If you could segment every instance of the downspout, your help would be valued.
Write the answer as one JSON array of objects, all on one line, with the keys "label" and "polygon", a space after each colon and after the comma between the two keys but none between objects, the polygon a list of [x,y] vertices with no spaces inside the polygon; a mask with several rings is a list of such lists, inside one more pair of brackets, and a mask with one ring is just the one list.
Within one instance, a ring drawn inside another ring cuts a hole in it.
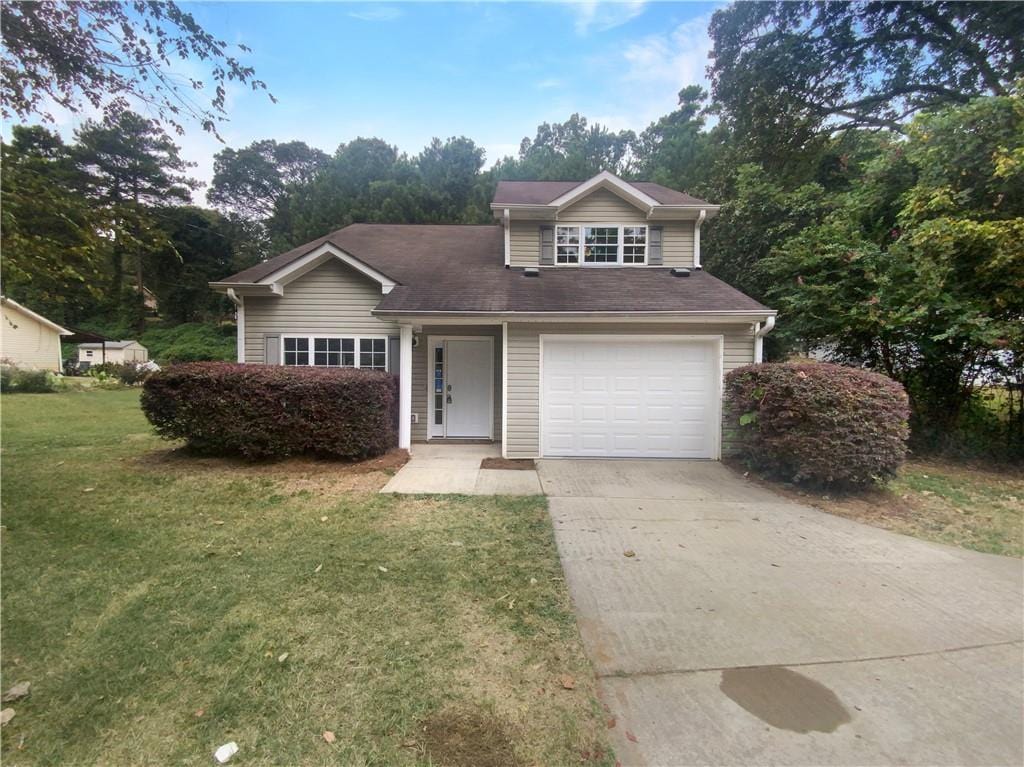
[{"label": "downspout", "polygon": [[244,363],[245,359],[245,334],[244,301],[242,297],[238,296],[234,288],[228,288],[226,294],[229,299],[236,307],[236,352],[237,362]]},{"label": "downspout", "polygon": [[774,329],[776,320],[774,315],[769,315],[763,325],[760,323],[755,323],[754,354],[754,363],[758,364],[763,362],[763,338]]},{"label": "downspout", "polygon": [[503,211],[504,239],[504,264],[506,268],[510,267],[510,210],[506,207]]},{"label": "downspout", "polygon": [[702,209],[699,214],[695,222],[694,229],[694,270],[702,270],[701,261],[700,234],[701,226],[705,219],[707,214],[706,210]]}]

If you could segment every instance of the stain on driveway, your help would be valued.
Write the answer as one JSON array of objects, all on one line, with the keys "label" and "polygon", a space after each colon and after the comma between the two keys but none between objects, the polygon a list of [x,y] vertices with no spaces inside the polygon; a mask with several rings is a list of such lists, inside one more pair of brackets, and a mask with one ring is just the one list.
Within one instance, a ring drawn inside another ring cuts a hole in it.
[{"label": "stain on driveway", "polygon": [[623,765],[757,764],[1021,764],[1024,760],[1022,630],[1024,576],[1021,561],[928,543],[863,525],[787,501],[712,462],[544,460],[538,465],[585,646],[601,679],[601,690],[617,724],[612,733]]}]

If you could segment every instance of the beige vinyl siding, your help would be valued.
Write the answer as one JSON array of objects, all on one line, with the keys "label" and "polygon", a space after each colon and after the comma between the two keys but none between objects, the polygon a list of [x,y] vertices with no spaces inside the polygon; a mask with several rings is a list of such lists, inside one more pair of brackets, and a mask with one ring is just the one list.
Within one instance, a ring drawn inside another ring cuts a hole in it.
[{"label": "beige vinyl siding", "polygon": [[264,336],[268,334],[311,334],[398,335],[398,325],[382,321],[370,314],[382,298],[381,285],[334,258],[285,286],[283,297],[248,297],[244,298],[245,358],[246,363],[264,363]]},{"label": "beige vinyl siding", "polygon": [[418,414],[418,422],[413,424],[411,433],[413,441],[422,442],[427,439],[429,419],[433,416],[428,397],[428,336],[490,336],[494,338],[494,378],[493,383],[494,420],[493,431],[495,440],[501,440],[501,412],[502,355],[501,326],[475,326],[457,325],[455,326],[425,326],[417,334],[419,341],[413,352],[412,398],[412,412]]},{"label": "beige vinyl siding", "polygon": [[2,306],[2,324],[0,324],[0,359],[9,360],[20,367],[54,371],[60,371],[61,361],[60,335],[55,331],[6,302]]},{"label": "beige vinyl siding", "polygon": [[[720,335],[724,336],[723,353],[724,373],[753,362],[753,330],[751,325],[635,324],[571,324],[522,323],[508,325],[508,411],[507,454],[509,458],[533,458],[539,455],[540,334],[561,334],[666,335]],[[729,453],[728,439],[723,439],[723,453]]]},{"label": "beige vinyl siding", "polygon": [[[554,225],[559,223],[588,224],[652,225],[643,212],[608,190],[599,189],[558,214],[558,221],[514,220],[510,221],[510,264],[517,267],[537,266],[539,261],[539,226],[544,225]],[[694,221],[683,221],[659,221],[655,225],[663,226],[663,267],[693,267]]]},{"label": "beige vinyl siding", "polygon": [[543,222],[526,220],[522,221],[511,220],[510,225],[510,265],[516,267],[537,266],[539,262],[539,228]]}]

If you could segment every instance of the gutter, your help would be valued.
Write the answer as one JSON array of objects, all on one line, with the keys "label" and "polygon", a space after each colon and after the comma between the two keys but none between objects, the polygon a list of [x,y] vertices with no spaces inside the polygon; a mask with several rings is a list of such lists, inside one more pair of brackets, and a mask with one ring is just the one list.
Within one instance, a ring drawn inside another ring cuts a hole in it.
[{"label": "gutter", "polygon": [[763,362],[763,338],[774,329],[776,322],[776,318],[774,314],[772,315],[767,316],[764,324],[759,323],[755,323],[755,331],[754,335],[755,339],[754,356],[755,365]]}]

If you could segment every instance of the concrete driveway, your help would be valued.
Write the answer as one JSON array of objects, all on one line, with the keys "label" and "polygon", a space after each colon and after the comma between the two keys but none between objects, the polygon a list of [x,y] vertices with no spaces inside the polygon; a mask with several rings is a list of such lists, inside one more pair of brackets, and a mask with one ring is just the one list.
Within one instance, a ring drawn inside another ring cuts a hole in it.
[{"label": "concrete driveway", "polygon": [[616,721],[611,734],[623,765],[878,764],[951,765],[1021,765],[1023,761],[1022,625],[1024,577],[1021,561],[927,543],[797,505],[747,482],[720,464],[708,462],[546,460],[539,463],[540,480],[549,500],[559,548],[587,651],[596,666],[604,699]]}]

